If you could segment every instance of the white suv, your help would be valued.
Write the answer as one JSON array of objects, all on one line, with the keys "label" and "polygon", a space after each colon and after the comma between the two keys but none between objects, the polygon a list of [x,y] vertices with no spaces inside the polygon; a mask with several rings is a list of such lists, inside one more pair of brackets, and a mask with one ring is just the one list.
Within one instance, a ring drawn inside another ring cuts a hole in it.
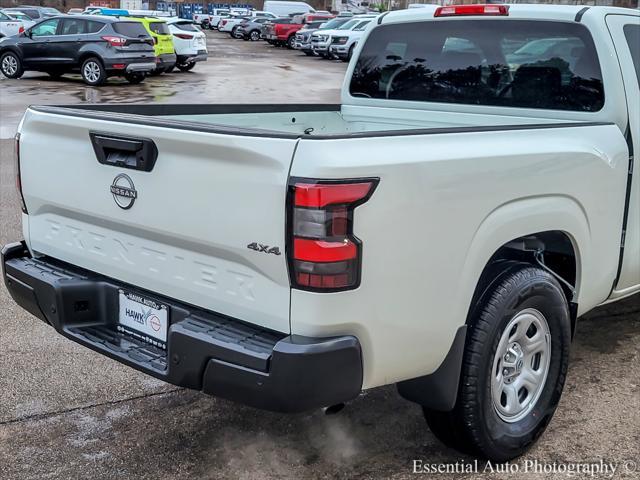
[{"label": "white suv", "polygon": [[169,30],[172,35],[177,58],[176,67],[182,71],[188,71],[194,68],[195,64],[198,62],[207,60],[208,53],[206,43],[206,36],[192,21],[188,20],[175,18],[168,21]]},{"label": "white suv", "polygon": [[378,15],[363,15],[355,17],[334,30],[321,30],[313,33],[311,39],[311,43],[314,53],[323,57],[328,58],[330,57],[329,47],[331,43],[331,37],[334,35],[341,35],[351,30],[359,25],[364,21],[370,21]]},{"label": "white suv", "polygon": [[336,34],[332,34],[331,37],[329,47],[329,55],[332,57],[336,57],[344,61],[348,61],[351,59],[354,49],[358,42],[362,37],[365,31],[371,25],[371,20],[367,19],[362,21],[350,30]]}]

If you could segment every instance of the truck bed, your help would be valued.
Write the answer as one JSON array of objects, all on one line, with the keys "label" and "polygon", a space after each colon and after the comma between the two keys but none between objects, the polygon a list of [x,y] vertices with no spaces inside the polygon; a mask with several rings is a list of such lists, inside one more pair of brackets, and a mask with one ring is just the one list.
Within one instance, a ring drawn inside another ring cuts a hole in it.
[{"label": "truck bed", "polygon": [[282,138],[331,139],[376,136],[423,134],[431,133],[436,134],[474,131],[514,130],[557,127],[587,123],[540,117],[529,117],[420,110],[362,107],[350,105],[291,104],[287,105],[254,104],[250,105],[237,104],[215,105],[183,104],[151,105],[107,104],[99,105],[92,104],[77,106],[38,106],[31,109],[47,113],[63,114],[104,120],[216,133]]}]

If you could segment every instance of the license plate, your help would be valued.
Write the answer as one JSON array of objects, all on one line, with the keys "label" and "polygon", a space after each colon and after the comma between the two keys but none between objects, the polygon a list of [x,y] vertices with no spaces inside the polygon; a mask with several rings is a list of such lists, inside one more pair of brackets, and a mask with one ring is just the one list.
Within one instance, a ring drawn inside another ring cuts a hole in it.
[{"label": "license plate", "polygon": [[166,348],[167,333],[168,327],[168,306],[165,305],[135,293],[119,290],[119,306],[118,331],[131,335],[138,339],[161,348]]}]

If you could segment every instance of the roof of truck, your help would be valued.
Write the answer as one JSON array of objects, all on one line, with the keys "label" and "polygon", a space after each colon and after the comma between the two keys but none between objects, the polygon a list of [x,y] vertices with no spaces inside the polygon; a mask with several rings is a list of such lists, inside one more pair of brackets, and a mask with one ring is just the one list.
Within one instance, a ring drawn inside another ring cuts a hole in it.
[{"label": "roof of truck", "polygon": [[[504,18],[535,19],[541,19],[575,21],[584,15],[590,15],[594,14],[603,16],[607,14],[620,14],[640,16],[640,11],[636,9],[615,7],[575,5],[520,4],[499,4],[508,7],[508,16],[481,15],[451,16],[436,18],[436,20],[443,20],[455,18],[491,18],[495,19]],[[396,23],[426,20],[433,20],[436,10],[441,7],[426,4],[424,8],[414,8],[391,12],[380,19],[378,23]],[[489,7],[497,7],[498,4],[485,4]],[[470,5],[455,5],[451,7],[467,7]]]}]

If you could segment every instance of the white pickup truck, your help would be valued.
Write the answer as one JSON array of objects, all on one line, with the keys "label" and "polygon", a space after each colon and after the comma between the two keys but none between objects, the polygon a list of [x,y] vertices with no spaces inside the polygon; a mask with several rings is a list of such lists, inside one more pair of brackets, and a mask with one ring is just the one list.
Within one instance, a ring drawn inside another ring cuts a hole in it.
[{"label": "white pickup truck", "polygon": [[357,46],[344,83],[341,105],[131,105],[33,106],[27,110],[16,137],[17,183],[22,201],[24,242],[4,246],[2,260],[5,284],[16,302],[71,340],[167,382],[275,411],[300,411],[345,403],[371,387],[397,383],[401,395],[423,406],[428,425],[447,444],[500,462],[520,455],[538,439],[556,410],[568,371],[570,343],[579,316],[598,306],[640,292],[640,168],[632,153],[640,150],[640,14],[637,10],[599,7],[509,5],[465,5],[414,9],[382,15]]}]

